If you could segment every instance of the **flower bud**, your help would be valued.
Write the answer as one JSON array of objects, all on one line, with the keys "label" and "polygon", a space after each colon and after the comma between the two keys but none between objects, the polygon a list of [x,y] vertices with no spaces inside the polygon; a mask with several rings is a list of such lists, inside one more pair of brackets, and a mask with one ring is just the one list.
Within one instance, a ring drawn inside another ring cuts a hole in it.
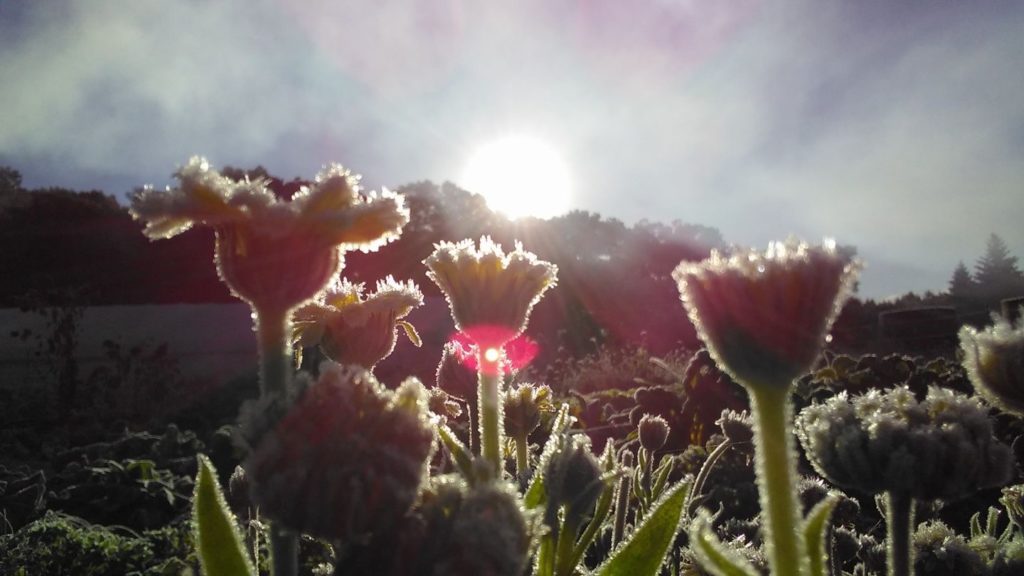
[{"label": "flower bud", "polygon": [[641,446],[645,449],[652,453],[662,448],[667,441],[670,429],[666,420],[659,416],[645,414],[640,420],[638,426],[638,433]]},{"label": "flower bud", "polygon": [[539,467],[543,470],[544,485],[547,492],[547,509],[545,513],[545,522],[554,529],[558,510],[565,507],[565,524],[577,527],[584,517],[591,513],[605,486],[601,478],[603,471],[595,456],[591,453],[589,442],[585,437],[574,435],[565,435],[559,440],[560,444]]},{"label": "flower bud", "polygon": [[416,379],[406,380],[395,393],[385,389],[370,373],[358,368],[323,363],[319,380],[307,390],[292,408],[262,440],[245,463],[254,503],[270,518],[293,530],[324,538],[351,541],[372,532],[389,528],[410,509],[425,477],[434,442],[433,430],[426,418],[426,393]]},{"label": "flower bud", "polygon": [[753,421],[749,411],[737,412],[730,409],[722,410],[721,417],[715,422],[721,429],[724,436],[730,441],[734,443],[745,443],[753,441]]},{"label": "flower bud", "polygon": [[551,389],[545,385],[535,385],[526,383],[504,392],[504,423],[506,435],[512,438],[525,438],[540,425],[542,413],[554,411],[551,402]]},{"label": "flower bud", "polygon": [[[517,493],[506,482],[485,482],[477,485],[463,494],[455,512],[450,517],[450,522],[445,523],[450,535],[437,557],[432,574],[436,575],[459,576],[519,576],[523,574],[528,560],[531,536],[528,524]],[[447,502],[453,502],[450,490],[447,494]]]}]

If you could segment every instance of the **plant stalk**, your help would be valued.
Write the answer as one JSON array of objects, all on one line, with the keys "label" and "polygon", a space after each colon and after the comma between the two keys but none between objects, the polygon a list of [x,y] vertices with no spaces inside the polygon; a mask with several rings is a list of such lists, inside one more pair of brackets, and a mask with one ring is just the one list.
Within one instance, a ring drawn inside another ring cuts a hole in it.
[{"label": "plant stalk", "polygon": [[485,460],[491,464],[498,478],[503,471],[503,460],[501,451],[502,437],[500,380],[501,376],[499,361],[490,362],[486,360],[485,355],[481,352],[478,358],[478,386],[479,418],[481,453]]},{"label": "plant stalk", "polygon": [[529,470],[529,448],[528,439],[526,433],[514,438],[516,449],[516,469],[517,477],[523,479]]},{"label": "plant stalk", "polygon": [[790,391],[789,386],[763,385],[747,386],[756,423],[754,437],[756,452],[756,471],[770,571],[773,576],[798,576],[805,571],[802,566],[807,560],[796,492],[796,458],[790,426],[792,417],[789,399]]},{"label": "plant stalk", "polygon": [[887,492],[886,497],[887,509],[886,513],[887,537],[887,575],[892,576],[910,576],[912,572],[913,560],[912,556],[911,529],[913,522],[913,499],[907,494]]},{"label": "plant stalk", "polygon": [[[267,309],[255,311],[260,363],[260,391],[262,397],[279,394],[283,399],[288,397],[292,376],[291,349],[289,336],[291,332],[291,311],[265,307]],[[291,531],[272,523],[270,527],[269,541],[273,576],[296,576],[298,572],[298,536]]]}]

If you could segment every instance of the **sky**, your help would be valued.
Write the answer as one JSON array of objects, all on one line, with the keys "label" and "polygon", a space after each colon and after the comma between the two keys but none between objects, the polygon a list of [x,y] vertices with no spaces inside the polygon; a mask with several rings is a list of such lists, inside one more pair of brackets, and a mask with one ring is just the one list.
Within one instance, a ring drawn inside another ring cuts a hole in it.
[{"label": "sky", "polygon": [[22,171],[25,187],[58,186],[123,194],[142,184],[171,185],[171,173],[194,154],[206,155],[215,166],[263,167],[284,178],[313,176],[325,163],[340,162],[363,175],[368,188],[425,180],[457,182],[468,157],[483,144],[510,134],[529,134],[560,150],[574,183],[571,206],[627,222],[679,220],[718,228],[728,242],[757,247],[793,235],[813,241],[827,236],[856,247],[867,265],[860,282],[861,296],[881,298],[911,291],[944,290],[958,261],[974,265],[990,233],[1000,234],[1015,255],[1024,254],[1024,2],[933,0],[635,0],[520,0],[516,2],[437,0],[355,2],[332,0],[0,1],[0,163]]}]

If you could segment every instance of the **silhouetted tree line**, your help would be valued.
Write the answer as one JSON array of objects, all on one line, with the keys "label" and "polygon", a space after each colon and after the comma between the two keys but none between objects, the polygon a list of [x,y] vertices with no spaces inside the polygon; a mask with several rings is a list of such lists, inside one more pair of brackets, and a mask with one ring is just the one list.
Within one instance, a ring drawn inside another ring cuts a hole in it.
[{"label": "silhouetted tree line", "polygon": [[[559,288],[542,300],[532,317],[529,334],[540,343],[542,365],[559,354],[578,358],[602,345],[643,345],[656,355],[682,347],[697,347],[696,335],[681,310],[671,272],[681,260],[700,260],[725,243],[717,229],[675,221],[671,225],[643,220],[632,226],[582,210],[548,220],[526,218],[512,221],[489,210],[483,198],[448,183],[438,185],[425,181],[402,186],[412,217],[399,240],[373,253],[348,253],[344,273],[350,279],[371,284],[387,275],[416,281],[429,301],[410,318],[419,329],[426,345],[420,350],[402,349],[378,369],[386,373],[390,365],[436,364],[437,349],[454,331],[439,291],[425,276],[422,264],[436,242],[489,235],[509,248],[517,239],[538,256],[559,265]],[[114,196],[98,191],[80,192],[57,188],[26,190],[16,169],[0,167],[0,308],[57,304],[75,293],[77,305],[200,303],[234,302],[212,266],[213,234],[202,230],[151,243]],[[959,322],[982,324],[1003,298],[1024,295],[1024,277],[1003,241],[993,234],[971,273],[962,262],[953,273],[947,292],[909,293],[893,301],[849,300],[832,332],[832,349],[847,352],[893,351],[879,329],[879,317],[899,310],[937,308],[944,319],[951,308]],[[260,167],[249,170],[227,167],[222,172],[231,177],[263,178],[280,198],[288,199],[306,183],[301,180],[284,181]],[[942,345],[935,350],[899,350],[909,353],[935,351],[947,354],[956,326],[941,325]],[[913,339],[900,345],[914,348]],[[843,247],[853,257],[855,248]]]},{"label": "silhouetted tree line", "polygon": [[[512,221],[490,211],[482,198],[448,183],[418,182],[401,187],[412,216],[399,240],[372,253],[347,253],[344,276],[371,285],[388,274],[417,282],[429,301],[410,318],[420,331],[426,345],[420,350],[400,350],[391,363],[436,365],[438,350],[454,329],[439,291],[426,277],[421,261],[431,253],[434,243],[489,235],[510,249],[516,239],[540,257],[559,265],[559,288],[543,300],[533,314],[529,333],[541,346],[540,363],[560,354],[580,356],[603,344],[642,344],[658,355],[681,346],[696,347],[697,339],[681,310],[671,272],[681,260],[699,260],[724,243],[714,228],[678,222],[667,224],[642,221],[633,226],[589,212],[575,211],[551,220],[523,219]],[[25,190],[18,171],[3,167],[0,178],[0,307],[60,305],[68,294],[76,294],[76,305],[150,304],[235,302],[218,278],[212,262],[213,236],[208,230],[190,231],[167,241],[149,242],[116,197],[99,191],[79,192],[57,188]],[[288,199],[305,183],[299,180],[283,181],[260,167],[250,170],[226,168],[222,172],[231,177],[265,178],[277,196]]]}]

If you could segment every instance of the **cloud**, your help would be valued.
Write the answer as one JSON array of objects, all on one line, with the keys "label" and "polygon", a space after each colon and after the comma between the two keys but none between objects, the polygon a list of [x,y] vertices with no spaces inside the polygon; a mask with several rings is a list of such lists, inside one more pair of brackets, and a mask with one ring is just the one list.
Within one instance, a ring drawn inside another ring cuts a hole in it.
[{"label": "cloud", "polygon": [[730,241],[755,245],[792,233],[812,238],[832,234],[881,264],[868,270],[862,289],[870,295],[941,287],[958,260],[974,261],[991,231],[1001,234],[1015,253],[1024,255],[1024,230],[1016,220],[1024,171],[1024,80],[1016,65],[1024,59],[1024,5],[1002,3],[743,1],[656,0],[641,5],[614,0],[568,3],[533,0],[500,4],[453,0],[354,2],[259,0],[184,1],[173,3],[57,0],[44,3],[7,3],[0,7],[0,67],[11,80],[0,85],[0,159],[24,170],[29,185],[128,186],[160,181],[191,154],[204,153],[216,164],[261,165],[285,177],[311,175],[325,162],[340,160],[363,173],[369,186],[456,178],[474,146],[511,131],[534,133],[562,149],[575,170],[576,206],[631,222],[641,218],[688,221],[718,227]]}]

